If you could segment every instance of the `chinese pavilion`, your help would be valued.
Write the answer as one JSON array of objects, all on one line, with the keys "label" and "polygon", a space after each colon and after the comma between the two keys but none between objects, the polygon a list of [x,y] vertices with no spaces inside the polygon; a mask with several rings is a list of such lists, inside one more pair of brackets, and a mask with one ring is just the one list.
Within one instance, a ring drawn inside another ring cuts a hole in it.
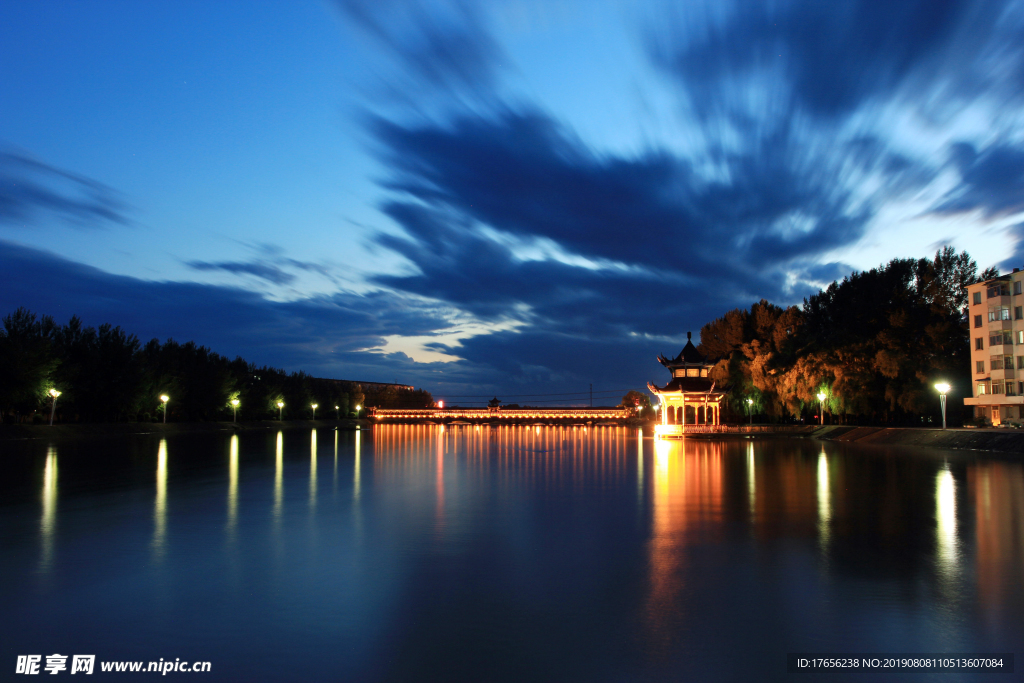
[{"label": "chinese pavilion", "polygon": [[659,354],[658,361],[670,371],[672,379],[666,386],[660,388],[648,382],[648,387],[660,400],[661,419],[654,432],[659,436],[681,436],[694,425],[720,425],[721,403],[726,395],[725,391],[715,389],[715,383],[708,375],[714,363],[705,356],[701,355],[691,341],[691,333],[687,332],[688,341],[677,357],[671,360]]}]

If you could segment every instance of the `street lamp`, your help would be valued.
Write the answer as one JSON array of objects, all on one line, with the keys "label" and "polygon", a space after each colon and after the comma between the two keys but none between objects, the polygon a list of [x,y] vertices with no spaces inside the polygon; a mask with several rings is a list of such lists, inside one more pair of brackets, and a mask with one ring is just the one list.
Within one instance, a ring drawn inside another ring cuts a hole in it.
[{"label": "street lamp", "polygon": [[340,407],[337,405],[335,405],[336,415],[336,419],[339,420],[340,420]]},{"label": "street lamp", "polygon": [[313,420],[315,420],[315,411],[318,406],[318,404],[314,403],[312,404],[311,404],[313,415]]},{"label": "street lamp", "polygon": [[942,382],[934,385],[934,387],[940,394],[940,404],[941,406],[943,430],[946,430],[946,395],[949,391],[951,387],[948,383]]},{"label": "street lamp", "polygon": [[823,392],[819,392],[817,395],[819,402],[820,424],[823,425],[823,402],[827,395]]},{"label": "street lamp", "polygon": [[279,421],[283,421],[283,410],[284,402],[279,400],[276,404],[279,409]]},{"label": "street lamp", "polygon": [[356,416],[357,420],[359,415],[358,416],[360,409],[361,411],[361,405],[358,405],[358,403],[355,407]]},{"label": "street lamp", "polygon": [[50,421],[49,423],[52,427],[55,410],[55,404],[57,399],[62,392],[53,388],[51,388],[48,393],[52,398],[52,403]]},{"label": "street lamp", "polygon": [[166,424],[167,410],[167,404],[169,400],[169,395],[162,395],[159,397],[163,405],[163,423]]},{"label": "street lamp", "polygon": [[754,402],[752,398],[748,398],[747,400],[748,406],[748,412],[749,422],[752,426],[752,407]]},{"label": "street lamp", "polygon": [[233,411],[233,422],[237,422],[236,421],[237,408],[241,402],[237,398],[230,401]]}]

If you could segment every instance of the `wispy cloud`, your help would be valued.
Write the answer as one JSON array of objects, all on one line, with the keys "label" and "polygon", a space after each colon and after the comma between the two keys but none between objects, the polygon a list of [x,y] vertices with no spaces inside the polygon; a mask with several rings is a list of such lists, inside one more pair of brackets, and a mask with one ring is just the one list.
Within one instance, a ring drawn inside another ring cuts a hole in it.
[{"label": "wispy cloud", "polygon": [[54,167],[24,154],[10,151],[0,151],[0,224],[27,227],[42,215],[58,216],[76,227],[89,228],[104,227],[112,223],[130,224],[126,214],[128,207],[113,189],[90,178]]}]

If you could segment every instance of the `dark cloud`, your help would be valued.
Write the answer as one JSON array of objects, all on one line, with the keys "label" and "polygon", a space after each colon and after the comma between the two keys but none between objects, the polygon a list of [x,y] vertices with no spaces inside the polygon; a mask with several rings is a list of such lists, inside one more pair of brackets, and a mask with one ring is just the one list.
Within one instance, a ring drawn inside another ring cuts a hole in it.
[{"label": "dark cloud", "polygon": [[229,357],[240,355],[252,362],[328,376],[386,381],[399,377],[422,380],[430,376],[430,366],[411,362],[402,356],[362,352],[365,348],[378,347],[388,335],[428,335],[450,327],[443,314],[410,299],[381,291],[359,295],[345,292],[288,302],[269,301],[258,294],[237,288],[180,282],[156,282],[115,275],[44,252],[0,241],[0,268],[5,274],[5,285],[0,290],[0,316],[22,305],[37,313],[51,315],[60,323],[77,314],[89,326],[107,322],[120,326],[145,341],[151,338],[193,340]]},{"label": "dark cloud", "polygon": [[22,154],[0,151],[0,223],[12,225],[27,225],[41,216],[57,216],[79,227],[102,227],[110,223],[128,224],[126,206],[112,189],[94,180],[51,166]]},{"label": "dark cloud", "polygon": [[404,85],[420,87],[425,84],[435,89],[452,92],[485,92],[493,86],[503,58],[499,47],[484,26],[481,18],[472,3],[455,0],[448,2],[419,2],[415,0],[335,0],[336,4],[350,21],[396,59],[405,77]]},{"label": "dark cloud", "polygon": [[971,144],[963,142],[952,146],[950,152],[951,162],[960,174],[960,182],[933,210],[938,213],[954,213],[981,210],[988,216],[1012,214],[1024,211],[1024,148],[1015,145],[996,143],[979,152]]},{"label": "dark cloud", "polygon": [[250,275],[278,285],[289,284],[295,280],[296,276],[283,270],[279,267],[269,263],[257,261],[251,262],[216,262],[190,261],[185,264],[194,270],[203,271],[222,271],[234,274]]},{"label": "dark cloud", "polygon": [[[382,208],[405,231],[405,236],[379,235],[377,242],[405,256],[417,267],[415,276],[378,276],[377,283],[451,302],[484,318],[517,317],[516,305],[529,306],[532,324],[551,331],[570,326],[600,334],[611,328],[657,334],[681,334],[732,308],[764,297],[786,303],[798,292],[787,274],[802,272],[822,254],[858,240],[874,211],[871,201],[855,204],[843,184],[851,168],[887,179],[886,192],[901,193],[931,178],[866,137],[849,144],[841,165],[817,159],[787,137],[769,138],[745,153],[718,153],[715,158],[725,179],[707,179],[695,172],[689,160],[656,150],[633,158],[598,155],[543,114],[506,111],[496,118],[462,117],[447,126],[425,125],[411,127],[377,119],[373,129],[392,174],[382,184],[397,194],[414,199],[386,202]],[[485,226],[527,245],[543,239],[557,244],[565,258],[523,258],[514,245],[494,239]],[[572,262],[584,256],[594,267]]]},{"label": "dark cloud", "polygon": [[760,79],[781,101],[783,111],[803,110],[824,118],[842,117],[874,98],[887,98],[896,94],[915,97],[940,84],[949,85],[946,99],[975,90],[981,81],[999,80],[1005,88],[1012,80],[1012,67],[993,74],[984,57],[1013,45],[1014,33],[999,29],[1007,24],[1004,2],[979,3],[968,0],[838,0],[834,2],[795,0],[787,2],[725,5],[698,26],[688,26],[686,15],[667,20],[650,33],[650,46],[656,61],[673,74],[692,96],[697,112],[720,111],[723,89],[743,89],[744,80]]}]

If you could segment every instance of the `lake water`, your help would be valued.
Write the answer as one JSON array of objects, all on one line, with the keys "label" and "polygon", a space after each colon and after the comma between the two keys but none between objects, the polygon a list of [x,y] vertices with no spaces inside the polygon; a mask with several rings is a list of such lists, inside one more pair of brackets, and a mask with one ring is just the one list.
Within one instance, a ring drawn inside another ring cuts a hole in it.
[{"label": "lake water", "polygon": [[[0,442],[0,639],[2,679],[14,678],[17,655],[95,654],[97,677],[129,681],[132,675],[99,672],[102,661],[210,661],[211,672],[191,676],[194,680],[487,681],[822,680],[818,673],[787,673],[787,653],[1024,653],[1024,468],[1019,460],[921,449],[887,449],[801,439],[654,440],[628,428],[382,426],[360,432],[294,430],[57,442]],[[1011,680],[1015,674],[912,674],[909,680]],[[827,680],[908,680],[906,672],[829,673]]]}]

